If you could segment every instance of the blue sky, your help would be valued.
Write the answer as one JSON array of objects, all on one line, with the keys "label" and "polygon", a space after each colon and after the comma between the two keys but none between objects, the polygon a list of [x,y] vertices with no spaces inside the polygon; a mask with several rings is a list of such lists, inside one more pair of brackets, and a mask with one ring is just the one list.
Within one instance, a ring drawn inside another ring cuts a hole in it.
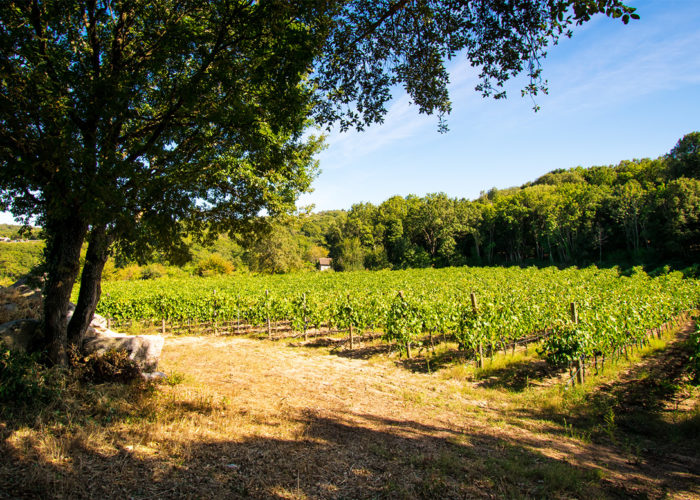
[{"label": "blue sky", "polygon": [[[700,0],[630,0],[642,18],[627,25],[600,15],[574,32],[574,36],[551,48],[543,64],[550,94],[537,96],[540,112],[533,112],[530,98],[520,98],[520,89],[527,83],[521,78],[510,83],[508,100],[483,99],[474,89],[477,71],[458,59],[451,66],[451,95],[454,110],[448,118],[449,133],[437,133],[437,118],[419,115],[406,96],[397,93],[383,124],[359,133],[330,133],[327,139],[328,148],[318,156],[322,172],[313,184],[314,192],[301,197],[298,206],[315,205],[315,210],[346,209],[359,202],[380,203],[391,196],[443,192],[453,197],[476,198],[482,190],[520,185],[556,168],[614,164],[626,159],[656,157],[667,153],[684,134],[700,129]],[[10,214],[0,214],[0,223],[13,222]]]},{"label": "blue sky", "polygon": [[700,129],[700,0],[648,0],[628,2],[638,8],[641,19],[625,26],[619,21],[600,16],[574,31],[574,36],[551,48],[543,66],[550,93],[536,98],[541,111],[533,112],[531,99],[519,96],[525,80],[514,80],[508,87],[508,100],[483,99],[474,89],[477,71],[458,59],[452,62],[451,73],[452,114],[448,117],[449,133],[437,133],[437,118],[421,116],[405,95],[396,94],[383,124],[359,133],[330,133],[327,139],[328,148],[318,156],[322,172],[313,184],[314,192],[301,197],[299,206],[314,204],[315,210],[346,209],[359,202],[380,203],[391,196],[437,192],[472,199],[492,187],[504,188],[522,184],[556,168],[615,164],[624,159],[657,157],[667,153],[684,134]]}]

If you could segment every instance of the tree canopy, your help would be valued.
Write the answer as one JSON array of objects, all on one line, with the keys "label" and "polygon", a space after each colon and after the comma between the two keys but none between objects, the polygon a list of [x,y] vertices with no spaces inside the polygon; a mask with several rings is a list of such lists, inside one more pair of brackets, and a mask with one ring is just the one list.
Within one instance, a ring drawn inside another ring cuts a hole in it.
[{"label": "tree canopy", "polygon": [[[0,200],[4,208],[27,221],[36,216],[46,233],[45,331],[53,360],[64,361],[67,343],[80,341],[99,299],[101,273],[108,255],[114,248],[131,255],[144,255],[161,246],[176,256],[182,234],[252,229],[262,211],[273,215],[291,210],[299,193],[309,188],[316,167],[313,158],[320,142],[302,134],[312,118],[317,123],[359,128],[381,120],[393,86],[402,85],[422,113],[449,114],[446,61],[463,53],[481,72],[479,92],[503,98],[502,84],[524,70],[531,79],[524,92],[534,94],[543,89],[540,64],[547,45],[599,12],[626,22],[637,15],[619,0],[483,0],[468,2],[453,0],[306,0],[294,1],[96,0],[8,1],[0,3]],[[68,300],[79,270],[80,247],[89,242],[76,312],[66,328]]]},{"label": "tree canopy", "polygon": [[354,126],[360,128],[368,124],[382,121],[394,85],[402,86],[421,113],[439,114],[441,130],[445,129],[444,117],[452,110],[448,92],[449,75],[446,65],[452,59],[462,57],[480,71],[477,91],[486,96],[507,97],[503,86],[507,80],[525,71],[529,79],[522,93],[533,96],[548,89],[542,75],[541,62],[549,45],[557,42],[560,36],[572,36],[571,26],[589,21],[594,14],[601,13],[628,23],[630,19],[639,19],[634,9],[617,0],[476,0],[348,0],[337,2],[333,11],[332,27],[322,53],[317,59],[313,80],[318,90],[317,116],[324,123],[339,123],[342,129]]}]

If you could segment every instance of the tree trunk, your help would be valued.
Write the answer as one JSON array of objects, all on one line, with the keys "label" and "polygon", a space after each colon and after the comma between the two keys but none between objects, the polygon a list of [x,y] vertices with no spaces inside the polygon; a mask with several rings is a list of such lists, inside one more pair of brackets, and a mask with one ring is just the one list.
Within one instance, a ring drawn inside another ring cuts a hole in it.
[{"label": "tree trunk", "polygon": [[48,235],[45,252],[47,269],[47,279],[44,290],[44,336],[50,360],[54,363],[63,365],[67,363],[67,319],[68,307],[72,290],[80,268],[80,251],[87,232],[87,224],[77,217],[56,220],[48,218],[45,228]]},{"label": "tree trunk", "polygon": [[78,301],[73,315],[67,330],[67,338],[68,344],[80,344],[93,318],[96,307],[101,295],[101,285],[102,273],[109,254],[109,249],[111,241],[104,227],[93,228],[90,235],[85,262],[81,276],[81,281]]}]

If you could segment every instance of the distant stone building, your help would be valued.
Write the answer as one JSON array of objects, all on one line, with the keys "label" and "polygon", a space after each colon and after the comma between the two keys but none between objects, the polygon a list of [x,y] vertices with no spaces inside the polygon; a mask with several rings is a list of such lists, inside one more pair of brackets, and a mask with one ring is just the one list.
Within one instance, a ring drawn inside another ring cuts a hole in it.
[{"label": "distant stone building", "polygon": [[319,258],[318,263],[318,270],[320,271],[324,271],[331,270],[332,263],[332,259],[330,258]]}]

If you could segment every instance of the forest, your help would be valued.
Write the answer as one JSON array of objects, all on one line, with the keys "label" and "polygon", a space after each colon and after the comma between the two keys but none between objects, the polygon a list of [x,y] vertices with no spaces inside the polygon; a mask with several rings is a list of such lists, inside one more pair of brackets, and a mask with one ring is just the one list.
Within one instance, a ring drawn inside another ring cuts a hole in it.
[{"label": "forest", "polygon": [[[651,269],[667,265],[688,271],[695,276],[700,246],[700,132],[692,132],[681,138],[668,154],[654,159],[625,160],[616,165],[557,169],[519,187],[483,191],[478,199],[452,198],[445,194],[395,196],[379,204],[357,203],[348,210],[298,213],[268,221],[267,229],[254,237],[222,235],[207,246],[185,239],[186,257],[176,262],[158,254],[150,260],[138,262],[115,255],[105,266],[104,277],[109,280],[144,279],[166,276],[229,274],[234,271],[281,273],[314,269],[319,257],[332,257],[334,270],[398,269],[471,265],[574,265],[623,266],[644,265]],[[24,258],[21,267],[6,259],[13,278],[39,262],[38,248],[33,242],[31,263]]]},{"label": "forest", "polygon": [[303,268],[319,257],[331,256],[335,270],[394,269],[472,265],[519,265],[524,264],[563,265],[673,265],[684,268],[696,262],[700,248],[700,132],[692,132],[681,138],[668,154],[655,159],[631,159],[615,165],[557,169],[519,187],[484,190],[478,199],[452,198],[443,193],[392,197],[380,204],[356,203],[350,210],[303,214],[272,224],[268,233],[233,249],[225,258],[255,271],[279,273]]}]

